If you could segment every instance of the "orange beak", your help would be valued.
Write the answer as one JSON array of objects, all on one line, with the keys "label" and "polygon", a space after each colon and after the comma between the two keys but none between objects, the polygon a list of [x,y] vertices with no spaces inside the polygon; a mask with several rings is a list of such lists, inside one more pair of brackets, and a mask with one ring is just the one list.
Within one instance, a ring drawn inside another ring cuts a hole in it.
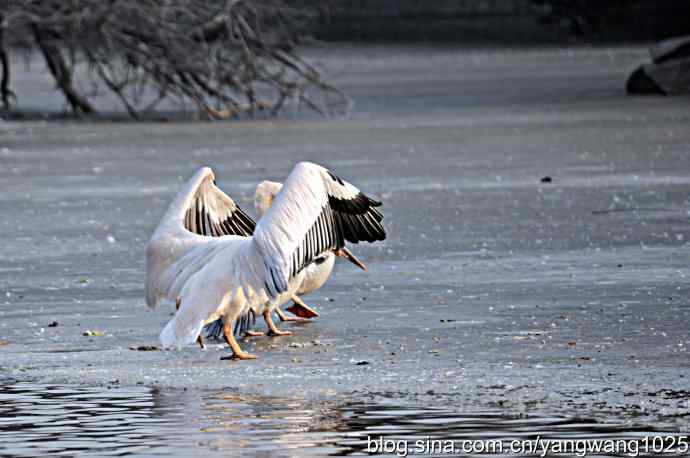
[{"label": "orange beak", "polygon": [[347,259],[358,267],[365,271],[369,270],[354,254],[344,247],[334,252],[336,256],[342,257]]}]

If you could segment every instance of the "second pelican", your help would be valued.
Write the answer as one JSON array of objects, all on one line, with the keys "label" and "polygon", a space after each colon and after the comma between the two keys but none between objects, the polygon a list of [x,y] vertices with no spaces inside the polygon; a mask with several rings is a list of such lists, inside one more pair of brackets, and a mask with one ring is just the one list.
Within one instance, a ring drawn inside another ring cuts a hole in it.
[{"label": "second pelican", "polygon": [[[301,318],[296,319],[285,315],[280,307],[275,310],[281,321],[291,321],[315,317],[319,314],[301,300],[299,295],[304,295],[315,291],[322,287],[330,276],[334,267],[336,255],[345,258],[366,272],[368,268],[352,253],[344,246],[338,250],[325,252],[315,258],[313,262],[305,268],[305,275],[296,296],[292,298],[294,305],[286,309]],[[255,211],[260,219],[267,211],[282,188],[282,183],[266,180],[258,184],[255,194]]]}]

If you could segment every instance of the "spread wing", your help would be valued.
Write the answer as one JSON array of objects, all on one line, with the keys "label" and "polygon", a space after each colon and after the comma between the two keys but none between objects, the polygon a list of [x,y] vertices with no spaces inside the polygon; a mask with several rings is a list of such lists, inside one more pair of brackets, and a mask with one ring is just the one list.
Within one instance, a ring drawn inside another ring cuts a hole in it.
[{"label": "spread wing", "polygon": [[178,262],[200,246],[219,241],[218,237],[226,235],[251,236],[255,226],[254,222],[234,201],[215,185],[215,177],[211,168],[205,167],[198,170],[195,174],[181,189],[163,217],[148,244],[146,252],[147,262],[147,273],[146,294],[147,302],[150,307],[155,307],[162,298],[173,300],[179,288],[173,288],[173,283],[179,284],[182,279],[190,278],[204,263],[183,263],[185,268],[176,270],[174,276],[170,276],[170,267],[174,264],[181,266]]},{"label": "spread wing", "polygon": [[288,281],[324,252],[341,248],[348,242],[355,243],[362,241],[372,242],[384,240],[386,236],[382,223],[383,215],[376,209],[382,204],[365,195],[356,187],[338,177],[329,170],[315,164],[303,162],[295,166],[271,206],[256,227],[253,238],[264,259],[265,269],[265,287],[272,298],[288,290]]},{"label": "spread wing", "polygon": [[195,190],[184,215],[184,227],[189,231],[201,235],[216,237],[228,235],[251,236],[255,227],[255,223],[232,199],[216,186],[213,174],[204,176]]}]

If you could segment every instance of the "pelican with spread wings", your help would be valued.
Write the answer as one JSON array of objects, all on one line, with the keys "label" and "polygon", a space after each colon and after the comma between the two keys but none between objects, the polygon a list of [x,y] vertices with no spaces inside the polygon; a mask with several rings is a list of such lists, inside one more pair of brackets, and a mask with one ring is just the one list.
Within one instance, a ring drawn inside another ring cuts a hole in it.
[{"label": "pelican with spread wings", "polygon": [[231,199],[215,186],[214,174],[209,167],[199,170],[173,202],[147,245],[147,302],[152,308],[164,301],[178,304],[178,310],[161,332],[160,339],[164,347],[180,347],[198,340],[203,326],[222,318],[224,337],[238,359],[251,359],[255,357],[243,351],[234,337],[233,324],[248,314],[263,315],[269,323],[271,311],[295,295],[305,278],[306,268],[323,253],[343,249],[345,242],[376,241],[385,239],[381,213],[375,208],[381,205],[325,168],[312,163],[302,162],[296,165],[270,207],[255,227],[251,228],[251,220]]}]

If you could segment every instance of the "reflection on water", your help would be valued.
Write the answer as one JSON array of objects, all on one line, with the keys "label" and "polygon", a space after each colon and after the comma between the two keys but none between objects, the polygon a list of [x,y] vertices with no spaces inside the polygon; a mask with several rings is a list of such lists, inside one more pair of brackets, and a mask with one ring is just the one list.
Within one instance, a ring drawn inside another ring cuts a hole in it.
[{"label": "reflection on water", "polygon": [[[388,442],[390,455],[406,451],[399,446],[401,440],[407,442],[407,453],[416,456],[438,456],[442,454],[414,453],[415,444],[421,440],[421,452],[436,447],[437,452],[452,442],[456,456],[482,456],[489,452],[494,456],[518,456],[511,451],[511,442],[515,440],[528,442],[540,437],[542,446],[549,440],[571,440],[571,447],[582,447],[584,440],[616,440],[619,448],[624,441],[627,451],[638,451],[639,456],[656,456],[662,453],[643,453],[639,441],[646,436],[660,435],[676,438],[672,433],[662,433],[649,426],[633,425],[626,421],[604,423],[560,416],[549,417],[512,414],[499,410],[467,413],[449,409],[409,407],[363,403],[335,404],[312,402],[291,402],[224,395],[215,395],[204,399],[203,404],[209,431],[218,435],[208,443],[220,449],[249,449],[257,451],[272,451],[271,456],[280,456],[367,455],[372,451],[381,451],[381,445],[374,442],[383,437]],[[483,446],[486,453],[463,453],[463,443],[471,450],[480,450]],[[534,453],[525,453],[519,456],[539,456],[541,452],[534,442]],[[667,440],[665,456],[671,456],[671,442]],[[560,452],[557,456],[576,456]],[[607,456],[602,452],[596,456]]]},{"label": "reflection on water", "polygon": [[145,453],[165,443],[163,433],[171,424],[171,418],[166,418],[165,411],[156,410],[156,391],[142,387],[110,389],[95,387],[44,385],[25,383],[19,383],[0,387],[0,456],[32,456],[115,455]]},{"label": "reflection on water", "polygon": [[535,439],[538,435],[543,439],[624,439],[629,443],[638,443],[643,436],[658,434],[653,427],[633,426],[625,422],[607,424],[558,416],[554,417],[515,415],[502,411],[464,413],[448,409],[402,407],[383,405],[325,402],[240,396],[228,392],[199,394],[178,391],[167,393],[144,387],[110,389],[99,387],[65,386],[18,383],[0,387],[0,456],[163,456],[292,456],[367,455],[368,441],[384,437],[392,443],[403,439],[409,442],[408,451],[412,452],[414,442],[441,439],[456,442],[482,440],[486,442],[495,440],[504,444],[503,456],[511,456],[508,443],[516,439]]}]

